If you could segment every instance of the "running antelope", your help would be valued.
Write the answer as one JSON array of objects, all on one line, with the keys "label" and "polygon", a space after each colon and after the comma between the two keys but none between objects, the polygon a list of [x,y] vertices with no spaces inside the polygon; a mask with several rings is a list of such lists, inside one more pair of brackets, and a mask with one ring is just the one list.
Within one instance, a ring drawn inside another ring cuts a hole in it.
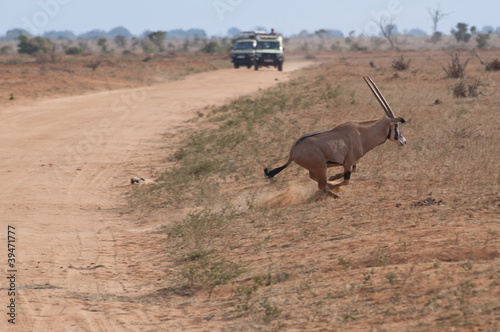
[{"label": "running antelope", "polygon": [[[318,188],[326,194],[335,198],[340,198],[331,189],[349,184],[351,173],[356,171],[356,166],[361,157],[377,146],[384,143],[388,139],[402,146],[407,143],[399,128],[399,123],[406,123],[402,117],[395,117],[394,113],[374,82],[369,78],[363,77],[388,117],[383,119],[360,122],[348,122],[331,129],[312,132],[302,135],[291,147],[289,158],[286,164],[270,171],[266,167],[264,171],[267,178],[272,178],[284,169],[293,161],[309,171],[310,178],[318,183]],[[328,181],[333,181],[343,177],[343,182],[337,185],[330,184],[327,180],[327,167],[343,166],[344,172],[330,177]]]}]

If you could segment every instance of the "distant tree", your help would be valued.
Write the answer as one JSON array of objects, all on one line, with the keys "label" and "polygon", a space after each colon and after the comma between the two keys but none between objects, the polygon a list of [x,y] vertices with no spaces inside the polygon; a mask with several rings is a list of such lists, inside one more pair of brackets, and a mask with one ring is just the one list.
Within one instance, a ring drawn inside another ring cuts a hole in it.
[{"label": "distant tree", "polygon": [[326,37],[327,35],[328,34],[326,29],[321,29],[314,32],[315,37],[316,36],[322,38]]},{"label": "distant tree", "polygon": [[147,39],[143,39],[140,41],[140,45],[144,53],[149,54],[155,53],[157,49],[157,48],[150,40],[146,38]]},{"label": "distant tree", "polygon": [[346,43],[350,43],[354,40],[355,36],[355,33],[357,33],[353,30],[352,29],[349,33],[348,37],[346,37],[345,41]]},{"label": "distant tree", "polygon": [[127,44],[127,39],[125,36],[121,35],[118,35],[114,37],[114,39],[115,43],[120,47],[125,48]]},{"label": "distant tree", "polygon": [[440,41],[441,41],[443,34],[440,32],[438,31],[434,33],[431,38],[430,41],[436,43]]},{"label": "distant tree", "polygon": [[13,29],[6,32],[6,39],[12,41],[19,40],[20,36],[24,35],[25,36],[31,37],[32,35],[27,31],[23,29]]},{"label": "distant tree", "polygon": [[397,31],[397,27],[394,23],[394,19],[392,16],[388,19],[384,18],[386,17],[381,17],[379,21],[374,23],[376,23],[376,24],[379,28],[381,32],[382,36],[388,40],[390,44],[392,49],[395,49],[394,41],[394,37]]},{"label": "distant tree", "polygon": [[82,49],[84,53],[91,53],[91,50],[89,46],[87,41],[79,41],[78,43],[78,47]]},{"label": "distant tree", "polygon": [[438,24],[440,20],[441,20],[446,16],[451,15],[448,13],[444,13],[439,7],[435,9],[431,9],[429,8],[427,9],[432,21],[432,35],[431,39],[434,43],[440,40],[442,36],[442,33],[438,32],[437,29]]},{"label": "distant tree", "polygon": [[97,43],[100,48],[101,46],[101,52],[104,54],[108,54],[112,52],[108,49],[108,40],[105,38],[99,38],[98,43]]},{"label": "distant tree", "polygon": [[[468,30],[468,24],[462,23],[457,23],[456,29],[452,29],[451,33],[455,36],[457,42],[463,41],[463,42],[467,43],[470,39],[472,35],[471,34]],[[469,31],[474,32],[475,31],[475,27],[472,27]]]},{"label": "distant tree", "polygon": [[480,49],[483,49],[487,47],[489,38],[490,38],[490,33],[481,33],[476,35],[475,39],[477,43],[477,47]]},{"label": "distant tree", "polygon": [[81,48],[74,46],[72,47],[70,47],[65,50],[65,54],[68,55],[79,55],[84,53],[84,50]]},{"label": "distant tree", "polygon": [[167,32],[163,31],[155,31],[157,32],[152,32],[148,34],[148,39],[158,48],[160,52],[163,52],[164,50],[164,42],[166,38],[167,34]]},{"label": "distant tree", "polygon": [[19,38],[18,51],[21,54],[46,54],[53,53],[54,49],[53,43],[48,39],[43,37],[39,37],[31,38],[25,35],[21,35]]}]

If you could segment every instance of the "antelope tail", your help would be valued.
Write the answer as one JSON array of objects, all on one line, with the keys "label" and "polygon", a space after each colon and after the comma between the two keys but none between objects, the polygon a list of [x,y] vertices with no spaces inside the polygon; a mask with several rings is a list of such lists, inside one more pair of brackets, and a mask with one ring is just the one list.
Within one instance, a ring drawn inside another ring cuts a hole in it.
[{"label": "antelope tail", "polygon": [[272,178],[277,174],[287,167],[291,162],[291,160],[289,160],[286,164],[280,167],[274,169],[270,171],[266,168],[265,167],[264,171],[266,177],[271,179]]}]

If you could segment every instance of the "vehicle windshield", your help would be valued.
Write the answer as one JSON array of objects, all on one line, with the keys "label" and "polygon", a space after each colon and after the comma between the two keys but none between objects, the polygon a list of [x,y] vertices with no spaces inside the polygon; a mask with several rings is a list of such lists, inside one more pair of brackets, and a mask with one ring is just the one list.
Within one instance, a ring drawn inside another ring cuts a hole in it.
[{"label": "vehicle windshield", "polygon": [[281,44],[277,41],[259,41],[257,44],[257,49],[260,50],[281,50],[280,45]]},{"label": "vehicle windshield", "polygon": [[241,42],[236,42],[233,48],[235,50],[252,50],[253,48],[253,42],[249,41],[242,42],[240,41]]}]

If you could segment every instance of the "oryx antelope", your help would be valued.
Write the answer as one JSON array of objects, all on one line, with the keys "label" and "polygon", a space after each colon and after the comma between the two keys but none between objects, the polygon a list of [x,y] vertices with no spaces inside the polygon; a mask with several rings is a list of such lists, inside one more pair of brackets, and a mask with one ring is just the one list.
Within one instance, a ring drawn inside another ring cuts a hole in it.
[{"label": "oryx antelope", "polygon": [[[407,143],[399,128],[399,123],[406,123],[402,117],[395,117],[394,113],[374,82],[369,78],[363,77],[388,117],[383,119],[360,122],[348,122],[331,129],[312,132],[302,135],[291,147],[289,158],[286,164],[270,171],[266,167],[264,171],[267,178],[272,178],[284,169],[293,161],[309,171],[310,178],[318,183],[318,188],[330,196],[337,198],[339,197],[330,190],[348,184],[352,172],[355,172],[357,163],[364,155],[377,146],[384,143],[388,139],[402,146]],[[344,177],[343,182],[335,186],[327,182],[327,168],[337,166],[343,166],[344,172],[331,177],[328,180],[332,181]]]}]

